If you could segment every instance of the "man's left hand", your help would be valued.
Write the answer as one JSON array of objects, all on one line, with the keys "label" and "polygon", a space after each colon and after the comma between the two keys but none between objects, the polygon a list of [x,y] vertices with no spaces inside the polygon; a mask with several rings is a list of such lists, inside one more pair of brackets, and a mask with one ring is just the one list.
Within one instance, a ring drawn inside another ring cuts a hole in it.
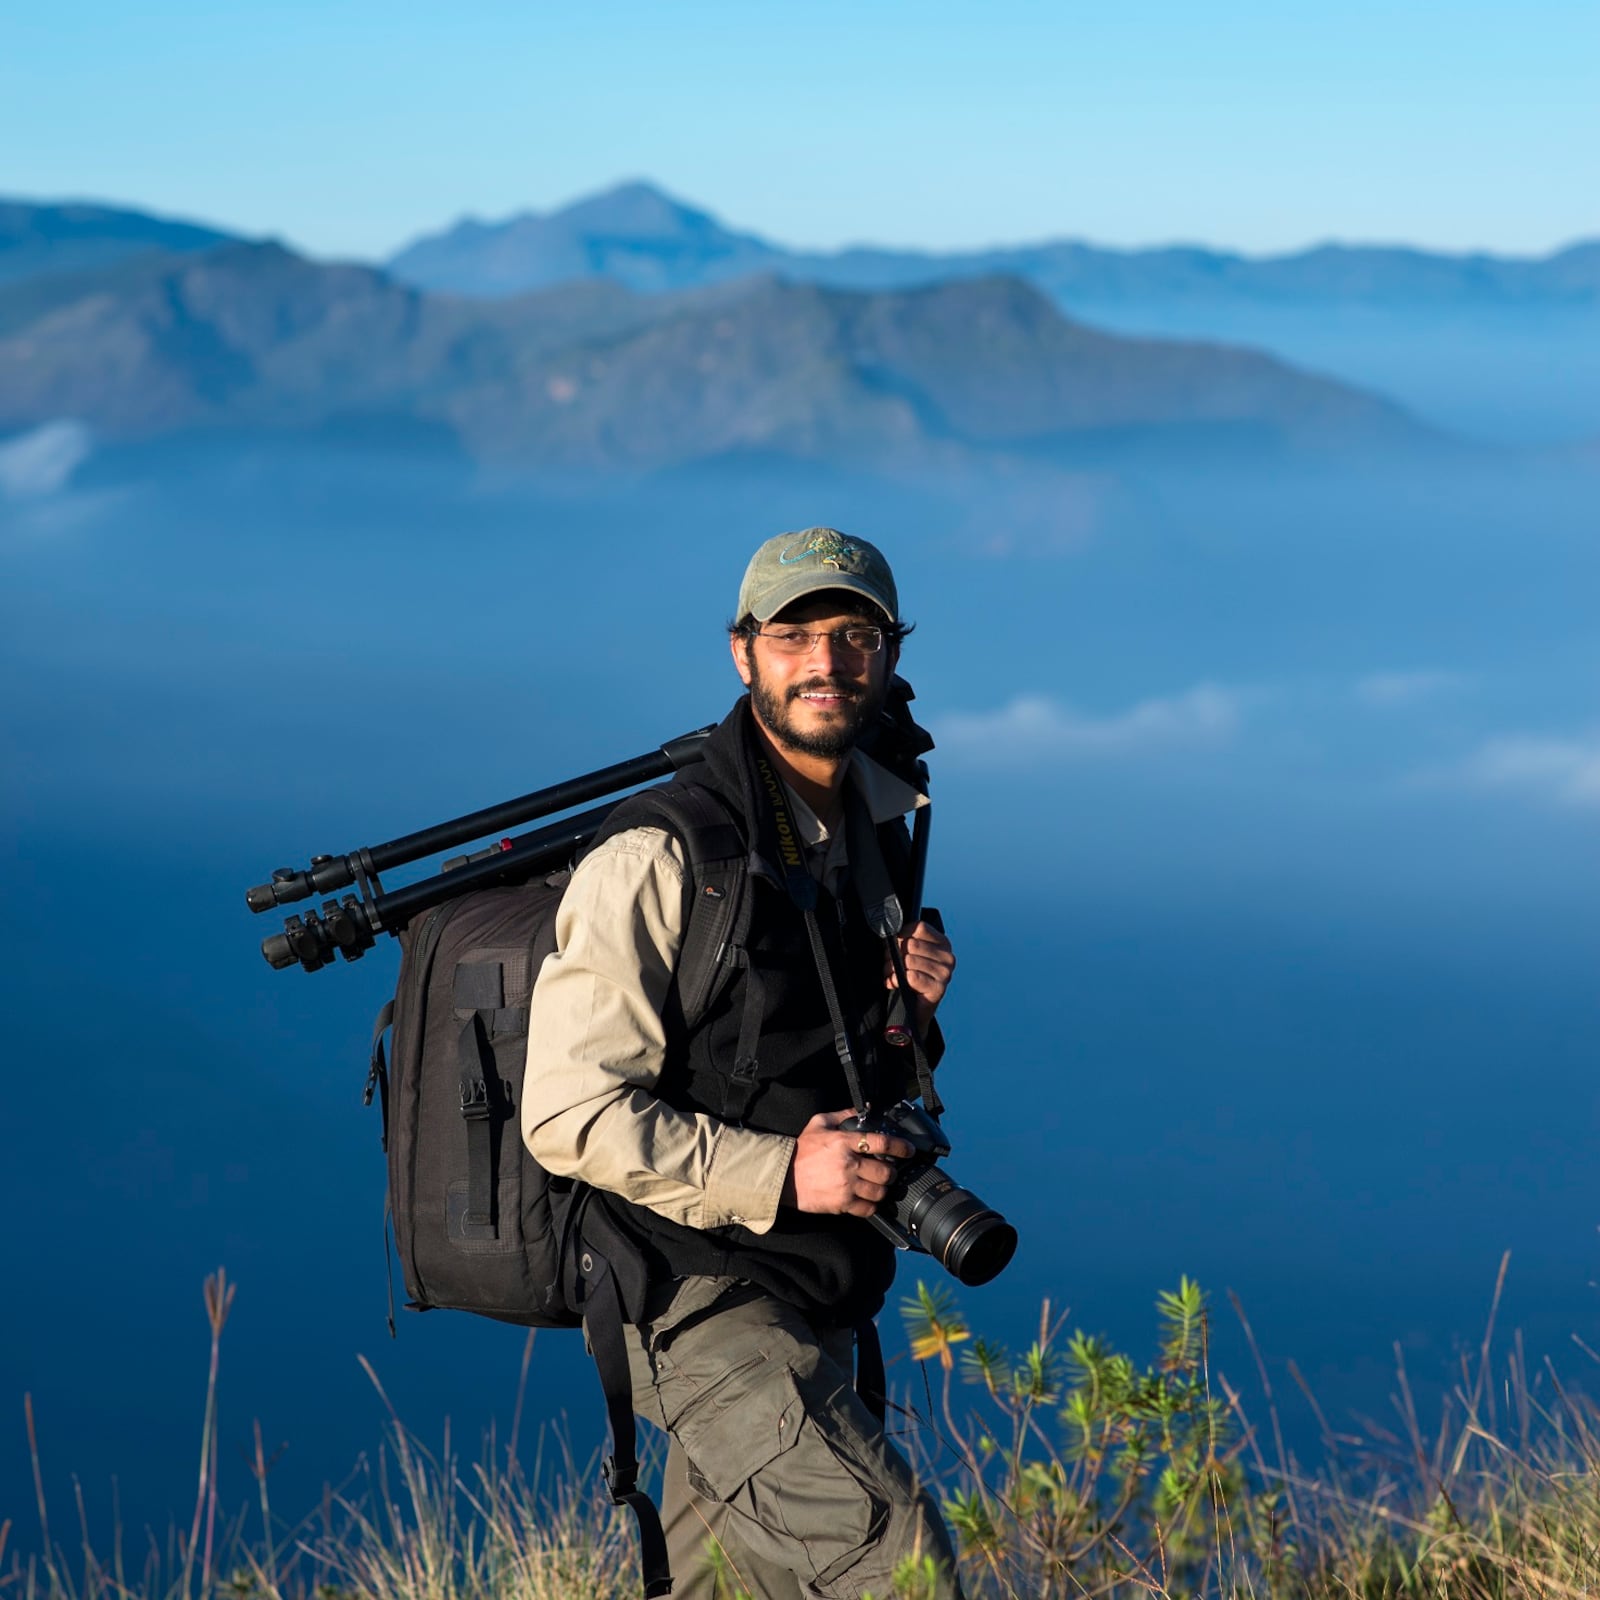
[{"label": "man's left hand", "polygon": [[[905,966],[908,985],[915,997],[916,1020],[921,1030],[926,1030],[948,987],[956,965],[953,949],[945,934],[922,920],[898,940]],[[886,981],[890,989],[898,988],[898,981],[890,964]]]}]

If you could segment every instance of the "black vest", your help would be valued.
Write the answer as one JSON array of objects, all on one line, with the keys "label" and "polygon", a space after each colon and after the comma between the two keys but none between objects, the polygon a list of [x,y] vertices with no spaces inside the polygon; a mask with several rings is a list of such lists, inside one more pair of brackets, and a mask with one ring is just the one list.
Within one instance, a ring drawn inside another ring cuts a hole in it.
[{"label": "black vest", "polygon": [[[834,1042],[834,1028],[805,925],[777,865],[765,859],[747,700],[742,699],[708,741],[704,763],[686,776],[721,797],[752,846],[750,872],[751,924],[738,974],[692,1033],[668,1024],[668,1053],[655,1093],[669,1105],[761,1131],[796,1136],[815,1113],[849,1108],[852,1100]],[[758,1235],[739,1225],[701,1231],[671,1222],[649,1209],[608,1194],[596,1196],[643,1255],[655,1283],[694,1273],[748,1279],[820,1321],[844,1327],[871,1316],[880,1308],[895,1271],[895,1248],[864,1218],[807,1214],[782,1206],[770,1231]],[[866,1097],[878,1109],[916,1091],[911,1052],[883,1043],[886,1002],[883,942],[870,932],[848,883],[839,900],[819,889],[817,912]],[[760,1023],[754,1063],[739,1061],[737,1048],[747,1004],[758,1006]],[[885,857],[893,863],[904,854],[889,837]],[[880,829],[880,837],[904,828],[898,819]]]}]

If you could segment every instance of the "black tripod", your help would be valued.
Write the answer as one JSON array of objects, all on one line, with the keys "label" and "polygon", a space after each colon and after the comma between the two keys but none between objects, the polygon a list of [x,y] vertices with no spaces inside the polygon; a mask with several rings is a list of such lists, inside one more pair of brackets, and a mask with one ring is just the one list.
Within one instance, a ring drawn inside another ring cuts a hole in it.
[{"label": "black tripod", "polygon": [[341,855],[317,855],[305,869],[279,868],[268,882],[247,890],[247,905],[258,913],[354,885],[358,893],[325,900],[320,910],[288,916],[283,931],[262,941],[262,955],[276,969],[298,964],[310,972],[328,964],[338,955],[351,962],[373,947],[380,932],[395,934],[420,912],[467,892],[519,882],[564,865],[593,837],[615,802],[594,807],[445,863],[441,872],[401,889],[385,893],[378,874],[451,848],[678,772],[698,761],[713,724],[681,736],[646,754],[389,841]]},{"label": "black tripod", "polygon": [[[352,962],[373,947],[380,932],[396,934],[419,913],[469,891],[518,883],[565,865],[593,837],[615,804],[614,800],[446,862],[439,873],[401,889],[385,893],[378,874],[452,848],[677,773],[699,761],[714,724],[672,739],[646,754],[398,838],[341,855],[314,855],[305,869],[279,868],[268,882],[247,890],[249,909],[260,914],[322,893],[330,896],[318,911],[288,916],[283,931],[262,941],[262,955],[276,969],[298,965],[313,972],[340,956]],[[874,757],[925,792],[928,774],[921,760],[934,742],[909,714],[915,691],[898,675],[891,680],[884,707],[862,744]],[[918,814],[913,909],[920,906],[922,864],[926,861],[928,811]],[[340,900],[330,897],[347,886],[358,890]]]}]

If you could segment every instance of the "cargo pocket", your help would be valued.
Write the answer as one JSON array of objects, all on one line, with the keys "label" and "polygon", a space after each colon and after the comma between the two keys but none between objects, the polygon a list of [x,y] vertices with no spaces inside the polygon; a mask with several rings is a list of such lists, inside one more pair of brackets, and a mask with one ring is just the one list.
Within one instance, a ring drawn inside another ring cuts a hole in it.
[{"label": "cargo pocket", "polygon": [[822,1587],[848,1571],[883,1535],[890,1508],[866,1455],[847,1424],[824,1402],[811,1413],[789,1366],[764,1360],[735,1371],[680,1418],[672,1429],[687,1457],[691,1485],[705,1497],[727,1504],[776,1538],[775,1553]]},{"label": "cargo pocket", "polygon": [[804,1406],[789,1369],[762,1356],[732,1371],[702,1395],[673,1424],[672,1431],[686,1453],[691,1484],[699,1494],[716,1501],[732,1503],[749,1480],[794,1445]]}]

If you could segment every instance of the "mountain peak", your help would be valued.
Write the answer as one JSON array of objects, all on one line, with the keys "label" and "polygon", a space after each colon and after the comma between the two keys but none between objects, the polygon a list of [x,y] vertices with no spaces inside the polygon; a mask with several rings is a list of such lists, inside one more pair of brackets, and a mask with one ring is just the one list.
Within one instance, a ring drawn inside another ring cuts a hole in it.
[{"label": "mountain peak", "polygon": [[542,220],[588,231],[632,234],[641,238],[660,238],[719,229],[721,225],[708,213],[678,200],[645,180],[630,180],[595,195],[584,197],[548,214]]},{"label": "mountain peak", "polygon": [[731,232],[709,213],[690,207],[646,181],[633,180],[546,214],[523,213],[496,224],[465,222],[442,233],[419,239],[392,258],[388,265],[396,277],[418,288],[474,295],[502,295],[543,288],[578,279],[609,277],[636,291],[650,293],[708,283],[755,271],[776,253],[760,239]]}]

